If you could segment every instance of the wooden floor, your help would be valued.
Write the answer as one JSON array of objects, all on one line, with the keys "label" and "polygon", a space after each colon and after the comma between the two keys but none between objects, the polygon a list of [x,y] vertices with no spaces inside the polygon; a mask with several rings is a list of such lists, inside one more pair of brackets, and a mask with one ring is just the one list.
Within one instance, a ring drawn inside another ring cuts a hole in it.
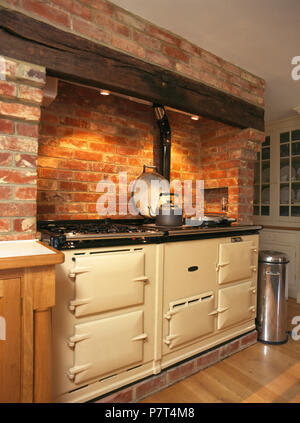
[{"label": "wooden floor", "polygon": [[[289,402],[300,403],[300,340],[294,341],[289,334],[289,339],[287,343],[282,345],[266,345],[259,342],[192,376],[168,388],[148,397],[140,402],[147,403],[229,403],[276,403]],[[288,304],[288,330],[292,330],[291,319],[295,316],[300,316],[300,305],[290,298]],[[300,327],[298,333],[300,337]]]}]

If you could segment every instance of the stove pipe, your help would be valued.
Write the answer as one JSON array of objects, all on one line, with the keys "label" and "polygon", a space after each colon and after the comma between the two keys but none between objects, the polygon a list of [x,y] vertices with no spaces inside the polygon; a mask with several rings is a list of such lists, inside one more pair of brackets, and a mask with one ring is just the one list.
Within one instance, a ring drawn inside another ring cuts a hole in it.
[{"label": "stove pipe", "polygon": [[154,103],[153,106],[154,112],[160,132],[159,158],[159,173],[163,176],[170,181],[170,172],[171,150],[171,131],[168,119],[165,110],[164,106],[159,104]]}]

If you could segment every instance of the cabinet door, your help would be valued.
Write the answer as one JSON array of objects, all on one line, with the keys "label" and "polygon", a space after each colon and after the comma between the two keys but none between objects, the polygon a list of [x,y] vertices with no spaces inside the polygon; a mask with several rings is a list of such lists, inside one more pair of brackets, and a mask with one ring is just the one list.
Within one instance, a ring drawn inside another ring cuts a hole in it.
[{"label": "cabinet door", "polygon": [[80,324],[75,326],[75,334],[68,341],[70,348],[74,348],[74,366],[69,369],[68,376],[76,385],[90,380],[99,379],[107,375],[112,375],[120,369],[129,368],[141,364],[143,360],[144,342],[148,335],[143,332],[143,311],[133,312]]},{"label": "cabinet door", "polygon": [[0,402],[20,402],[21,365],[21,331],[20,278],[0,279]]},{"label": "cabinet door", "polygon": [[217,266],[219,275],[219,284],[223,284],[252,278],[252,274],[254,266],[252,266],[252,257],[255,247],[252,241],[241,241],[243,242],[225,243],[221,243],[219,247],[219,261]]},{"label": "cabinet door", "polygon": [[77,257],[71,273],[75,278],[75,298],[70,302],[69,306],[70,310],[74,310],[76,317],[89,315],[140,304],[144,303],[144,284],[148,282],[148,278],[145,274],[145,255],[143,251],[137,252],[113,254],[92,255]]},{"label": "cabinet door", "polygon": [[219,290],[218,299],[218,330],[250,319],[255,317],[256,288],[249,282],[243,283],[228,287],[223,288]]},{"label": "cabinet door", "polygon": [[217,283],[216,278],[216,266],[218,251],[218,239],[208,239],[206,240],[198,240],[186,242],[177,242],[165,244],[164,268],[164,297],[166,300],[166,308],[170,302],[181,298],[185,298],[215,289]]},{"label": "cabinet door", "polygon": [[214,331],[214,316],[213,312],[214,308],[214,296],[212,292],[193,297],[179,300],[170,304],[170,308],[164,317],[169,320],[169,332],[164,342],[167,344],[170,349],[192,341],[196,341]]}]

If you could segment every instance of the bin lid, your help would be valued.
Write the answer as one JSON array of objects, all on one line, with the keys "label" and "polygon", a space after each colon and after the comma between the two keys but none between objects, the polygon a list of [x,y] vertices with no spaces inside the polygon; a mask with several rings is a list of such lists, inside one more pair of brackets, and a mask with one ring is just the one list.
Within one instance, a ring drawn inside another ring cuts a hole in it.
[{"label": "bin lid", "polygon": [[260,262],[275,263],[288,263],[289,261],[289,257],[284,253],[278,251],[268,250],[263,250],[259,252],[259,260]]}]

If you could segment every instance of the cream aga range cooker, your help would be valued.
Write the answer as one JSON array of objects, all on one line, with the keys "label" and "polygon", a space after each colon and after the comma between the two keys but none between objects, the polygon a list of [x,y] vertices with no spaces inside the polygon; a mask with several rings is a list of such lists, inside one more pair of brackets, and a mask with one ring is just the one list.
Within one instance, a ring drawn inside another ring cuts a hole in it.
[{"label": "cream aga range cooker", "polygon": [[95,399],[109,392],[153,374],[157,374],[168,367],[255,328],[257,270],[259,226],[235,226],[225,219],[214,224],[203,221],[201,226],[184,226],[173,228],[159,228],[152,224],[144,224],[143,220],[129,221],[50,221],[38,222],[43,242],[64,251],[66,261],[57,267],[56,302],[52,316],[53,342],[53,397],[56,402],[82,402]]}]

